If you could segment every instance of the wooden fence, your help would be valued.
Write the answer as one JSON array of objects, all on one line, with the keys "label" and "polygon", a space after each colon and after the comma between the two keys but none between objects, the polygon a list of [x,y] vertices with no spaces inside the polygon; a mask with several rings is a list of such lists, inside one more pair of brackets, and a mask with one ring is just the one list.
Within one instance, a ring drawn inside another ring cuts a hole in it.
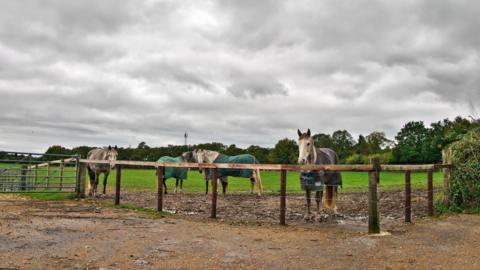
[{"label": "wooden fence", "polygon": [[[370,234],[380,233],[380,216],[378,204],[378,185],[380,181],[380,172],[385,171],[405,171],[405,222],[411,222],[411,197],[410,174],[414,171],[427,171],[427,203],[428,215],[434,215],[433,204],[433,171],[441,169],[444,169],[444,183],[449,183],[449,170],[451,166],[446,164],[404,165],[383,165],[379,164],[378,160],[372,160],[372,164],[364,165],[293,165],[271,164],[205,164],[191,163],[157,162],[125,161],[121,160],[115,161],[106,161],[81,159],[79,167],[78,181],[80,185],[79,192],[79,196],[85,197],[86,177],[85,173],[87,164],[108,164],[116,167],[116,182],[115,203],[117,206],[120,202],[121,182],[121,176],[122,166],[128,166],[149,167],[157,169],[157,210],[163,212],[163,178],[165,167],[183,167],[205,169],[213,169],[213,179],[215,179],[219,169],[254,169],[276,171],[280,171],[280,215],[279,219],[281,225],[286,225],[285,217],[286,213],[286,179],[287,171],[315,170],[330,171],[361,171],[368,172],[368,230]],[[212,197],[211,218],[216,218],[217,192],[217,181],[212,181]]]}]

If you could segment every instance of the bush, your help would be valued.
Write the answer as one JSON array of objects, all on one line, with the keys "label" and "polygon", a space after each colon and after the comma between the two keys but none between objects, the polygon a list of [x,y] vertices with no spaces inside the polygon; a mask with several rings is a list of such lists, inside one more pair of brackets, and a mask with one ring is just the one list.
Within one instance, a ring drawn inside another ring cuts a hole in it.
[{"label": "bush", "polygon": [[452,164],[453,166],[451,173],[451,177],[449,199],[452,208],[463,209],[480,208],[480,130],[478,129],[468,133],[460,140],[450,145],[447,151],[449,158],[445,161]]},{"label": "bush", "polygon": [[345,163],[348,164],[364,164],[365,162],[365,156],[360,154],[354,154],[346,158]]},{"label": "bush", "polygon": [[369,164],[371,159],[374,158],[378,158],[381,164],[387,164],[391,163],[393,158],[392,156],[392,152],[383,152],[385,153],[381,153],[369,155],[354,154],[348,157],[345,161],[346,164]]},{"label": "bush", "polygon": [[377,154],[369,155],[367,160],[369,161],[370,160],[373,158],[378,158],[381,165],[382,164],[388,164],[392,162],[393,161],[393,157],[392,152],[386,152]]}]

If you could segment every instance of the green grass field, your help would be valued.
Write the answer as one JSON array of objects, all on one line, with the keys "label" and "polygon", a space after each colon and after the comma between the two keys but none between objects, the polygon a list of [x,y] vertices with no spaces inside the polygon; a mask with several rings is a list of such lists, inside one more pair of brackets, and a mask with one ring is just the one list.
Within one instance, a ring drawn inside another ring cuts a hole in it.
[{"label": "green grass field", "polygon": [[[156,179],[155,170],[151,169],[122,169],[122,189],[143,191],[147,190],[152,191],[156,191]],[[342,192],[366,192],[368,185],[368,172],[342,172],[343,184]],[[404,173],[400,172],[382,172],[380,176],[380,190],[400,190],[404,188]],[[205,183],[203,179],[203,175],[195,171],[191,170],[188,174],[188,179],[184,181],[183,192],[204,192],[205,188]],[[280,186],[280,172],[276,171],[262,171],[261,176],[265,192],[279,192]],[[229,191],[249,191],[250,181],[244,178],[229,177]],[[287,192],[294,193],[301,192],[298,172],[288,172],[287,177]],[[426,183],[427,175],[423,172],[414,172],[411,176],[412,189],[426,189]],[[443,176],[441,172],[435,172],[433,176],[434,186],[440,188],[443,184]],[[115,170],[111,171],[108,181],[108,189],[113,190],[115,186]],[[175,179],[168,179],[167,184],[169,191],[173,191],[175,183]],[[52,167],[52,175],[58,176],[58,167]],[[101,174],[99,190],[103,187],[103,176]],[[45,171],[41,171],[38,174],[44,177]],[[6,164],[0,164],[0,168],[8,165]],[[66,176],[73,176],[70,171]]]},{"label": "green grass field", "polygon": [[[156,179],[155,170],[122,169],[122,189],[133,190],[156,190]],[[342,172],[343,184],[342,192],[366,192],[368,185],[368,172]],[[400,190],[404,188],[404,174],[395,172],[382,172],[380,176],[380,190]],[[183,192],[203,192],[205,189],[205,183],[203,179],[203,175],[195,171],[189,171],[188,179],[184,181]],[[280,173],[275,171],[265,171],[261,173],[263,186],[265,192],[279,192],[280,186]],[[249,179],[243,178],[229,177],[229,191],[249,191],[250,183]],[[301,192],[299,181],[299,172],[288,172],[287,177],[287,192],[294,193]],[[426,189],[427,183],[427,174],[422,172],[416,172],[411,174],[411,179],[412,189]],[[433,176],[434,186],[439,187],[443,186],[443,175],[439,172],[435,172]],[[113,170],[108,179],[108,189],[113,190],[115,186],[115,173]],[[167,186],[169,191],[173,191],[175,184],[175,179],[168,179]],[[99,188],[103,187],[103,176],[101,176]]]}]

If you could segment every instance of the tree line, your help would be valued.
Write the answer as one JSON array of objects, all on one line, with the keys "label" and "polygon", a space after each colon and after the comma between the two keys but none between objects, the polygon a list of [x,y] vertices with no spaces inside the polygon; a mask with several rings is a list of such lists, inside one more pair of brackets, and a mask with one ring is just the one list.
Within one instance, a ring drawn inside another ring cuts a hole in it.
[{"label": "tree line", "polygon": [[[356,139],[346,130],[338,130],[330,134],[320,133],[313,135],[316,146],[330,148],[337,152],[341,163],[352,164],[365,164],[373,157],[378,157],[383,164],[392,163],[416,164],[427,163],[437,163],[441,161],[441,151],[447,145],[458,140],[469,131],[480,126],[479,121],[471,120],[457,116],[454,120],[445,119],[426,126],[422,121],[412,121],[405,124],[393,139],[388,139],[384,132],[375,131],[367,135],[359,135]],[[253,145],[246,148],[238,148],[235,144],[227,145],[217,142],[192,145],[171,145],[160,147],[150,147],[144,142],[139,143],[137,147],[118,148],[118,159],[124,160],[155,161],[162,156],[179,156],[184,152],[199,148],[217,151],[227,155],[252,154],[262,163],[296,164],[298,155],[298,148],[296,140],[285,138],[278,141],[273,148],[269,148]],[[57,145],[48,148],[46,154],[79,154],[84,158],[93,147],[83,146],[70,149]]]}]

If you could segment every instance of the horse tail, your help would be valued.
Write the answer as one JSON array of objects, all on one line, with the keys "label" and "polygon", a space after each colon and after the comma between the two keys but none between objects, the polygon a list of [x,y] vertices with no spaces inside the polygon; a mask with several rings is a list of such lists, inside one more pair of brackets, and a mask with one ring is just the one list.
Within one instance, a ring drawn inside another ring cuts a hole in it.
[{"label": "horse tail", "polygon": [[330,185],[327,185],[326,190],[326,196],[325,196],[323,204],[325,208],[331,208],[333,203],[333,199],[334,195],[335,187]]}]

